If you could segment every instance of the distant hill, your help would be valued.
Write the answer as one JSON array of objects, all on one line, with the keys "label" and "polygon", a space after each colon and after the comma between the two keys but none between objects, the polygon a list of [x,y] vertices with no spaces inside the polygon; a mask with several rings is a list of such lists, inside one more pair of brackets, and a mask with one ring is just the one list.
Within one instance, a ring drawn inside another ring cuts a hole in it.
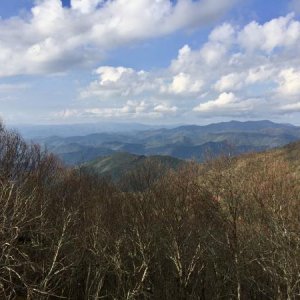
[{"label": "distant hill", "polygon": [[137,170],[137,169],[142,167],[146,164],[150,164],[153,166],[159,165],[165,169],[175,169],[184,163],[183,161],[173,157],[165,156],[148,156],[129,154],[131,153],[118,152],[120,153],[115,153],[109,156],[101,157],[94,160],[88,162],[82,165],[83,170],[97,173],[97,174],[110,177],[115,180],[119,179],[124,175],[131,171]]},{"label": "distant hill", "polygon": [[191,125],[172,128],[150,129],[137,131],[125,132],[103,132],[86,135],[81,135],[66,137],[53,136],[34,140],[42,145],[50,151],[56,154],[66,163],[70,165],[77,165],[99,157],[110,155],[116,152],[128,152],[138,155],[167,155],[182,159],[195,159],[202,162],[205,158],[230,152],[234,155],[251,152],[258,152],[273,148],[282,146],[300,140],[300,127],[295,126],[288,124],[279,124],[264,120],[265,121],[254,121],[242,122],[234,121],[212,124],[204,126]]}]

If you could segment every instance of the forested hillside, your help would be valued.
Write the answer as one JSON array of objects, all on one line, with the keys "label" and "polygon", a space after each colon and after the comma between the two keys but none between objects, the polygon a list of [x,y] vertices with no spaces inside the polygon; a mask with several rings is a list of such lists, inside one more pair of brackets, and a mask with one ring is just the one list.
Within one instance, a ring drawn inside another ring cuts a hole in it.
[{"label": "forested hillside", "polygon": [[[85,171],[100,175],[104,177],[108,177],[115,181],[117,181],[125,177],[128,178],[134,176],[134,174],[141,172],[141,171],[146,172],[153,173],[153,166],[156,166],[157,171],[162,175],[167,171],[173,169],[175,170],[184,164],[185,162],[176,158],[168,156],[150,156],[134,155],[134,154],[118,152],[110,156],[100,157],[96,159],[83,164],[80,168]],[[158,173],[156,177],[159,177]]]},{"label": "forested hillside", "polygon": [[190,162],[175,170],[166,171],[163,177],[150,176],[160,170],[160,165],[153,162],[146,168],[137,169],[133,180],[124,181],[119,186],[79,168],[66,168],[53,155],[43,152],[39,146],[26,144],[20,136],[1,127],[0,136],[0,299],[215,299],[300,299],[300,176],[299,172],[300,143],[268,152],[244,155],[237,158],[225,155],[201,164]]}]

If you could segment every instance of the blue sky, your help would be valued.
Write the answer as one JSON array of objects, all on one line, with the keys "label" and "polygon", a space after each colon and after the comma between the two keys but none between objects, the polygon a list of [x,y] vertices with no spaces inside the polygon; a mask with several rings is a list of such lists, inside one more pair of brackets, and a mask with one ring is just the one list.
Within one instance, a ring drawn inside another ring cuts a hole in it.
[{"label": "blue sky", "polygon": [[300,125],[300,48],[300,0],[177,0],[126,0],[73,0],[69,1],[51,0],[1,0],[0,6],[0,114],[6,123],[50,124],[111,121],[156,123],[196,123],[201,124],[234,119],[242,120],[269,119],[280,122],[288,122]]}]

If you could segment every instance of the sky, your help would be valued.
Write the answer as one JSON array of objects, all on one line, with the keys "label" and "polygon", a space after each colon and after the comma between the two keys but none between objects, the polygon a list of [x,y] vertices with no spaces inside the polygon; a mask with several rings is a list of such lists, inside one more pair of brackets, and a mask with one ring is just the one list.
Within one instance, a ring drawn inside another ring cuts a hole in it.
[{"label": "sky", "polygon": [[206,124],[214,122],[233,120],[259,120],[264,119],[300,125],[300,0],[104,0],[0,0],[0,117],[8,124],[60,124],[102,122],[138,122],[150,124]]}]

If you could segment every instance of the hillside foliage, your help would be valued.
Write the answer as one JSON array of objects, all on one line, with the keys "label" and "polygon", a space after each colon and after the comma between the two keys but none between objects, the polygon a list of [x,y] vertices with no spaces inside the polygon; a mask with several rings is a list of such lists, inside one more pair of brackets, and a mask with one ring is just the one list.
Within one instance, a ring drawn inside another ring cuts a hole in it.
[{"label": "hillside foliage", "polygon": [[[79,169],[66,168],[53,156],[41,150],[38,146],[26,144],[18,134],[7,130],[2,126],[0,130],[0,299],[198,299],[300,299],[300,189],[298,169],[293,166],[300,162],[275,152],[248,155],[239,158],[221,157],[202,164],[190,163],[177,170],[170,170],[162,176],[151,176],[160,172],[160,166],[154,163],[138,170],[123,179],[122,184],[116,185],[107,180]],[[294,145],[291,152],[294,159],[297,151]]]}]

